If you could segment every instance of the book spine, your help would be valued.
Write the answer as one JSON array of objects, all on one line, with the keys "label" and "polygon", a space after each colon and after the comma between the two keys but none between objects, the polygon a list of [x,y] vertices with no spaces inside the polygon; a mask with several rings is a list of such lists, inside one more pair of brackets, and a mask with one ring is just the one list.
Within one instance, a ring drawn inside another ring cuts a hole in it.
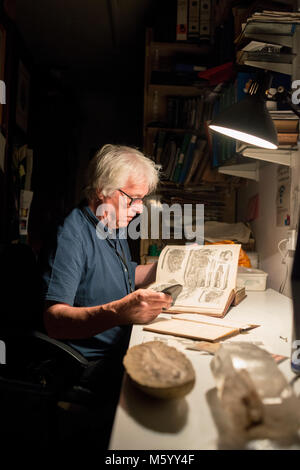
[{"label": "book spine", "polygon": [[177,17],[176,36],[176,40],[179,41],[186,41],[187,39],[188,17],[188,0],[177,0]]},{"label": "book spine", "polygon": [[290,119],[282,120],[273,119],[274,124],[276,129],[278,133],[299,133],[299,120],[294,120]]},{"label": "book spine", "polygon": [[211,35],[211,0],[200,0],[200,31],[199,36],[200,40],[209,40]]},{"label": "book spine", "polygon": [[173,165],[170,176],[170,181],[174,181],[174,176],[176,167],[179,160],[180,152],[180,147],[181,146],[177,145],[176,154]]},{"label": "book spine", "polygon": [[188,28],[188,32],[187,36],[188,40],[198,40],[200,36],[200,0],[189,0],[189,7]]},{"label": "book spine", "polygon": [[164,131],[158,131],[157,139],[157,143],[155,155],[155,161],[158,165],[160,163],[161,159],[161,157],[164,146],[166,136],[166,132]]},{"label": "book spine", "polygon": [[297,143],[299,135],[298,133],[279,133],[277,134],[278,138],[278,142],[280,145],[283,144],[297,145]]},{"label": "book spine", "polygon": [[183,140],[180,150],[178,161],[174,172],[173,178],[173,182],[178,182],[182,167],[184,159],[188,144],[190,140],[190,134],[185,134]]},{"label": "book spine", "polygon": [[192,135],[186,152],[185,155],[180,174],[178,180],[179,183],[184,183],[186,175],[192,161],[193,156],[196,143],[197,139],[197,135]]}]

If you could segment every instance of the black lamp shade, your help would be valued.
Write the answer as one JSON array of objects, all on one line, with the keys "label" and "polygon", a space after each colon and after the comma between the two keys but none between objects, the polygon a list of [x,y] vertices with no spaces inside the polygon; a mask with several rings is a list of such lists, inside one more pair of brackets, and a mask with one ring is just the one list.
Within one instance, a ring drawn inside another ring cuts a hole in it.
[{"label": "black lamp shade", "polygon": [[244,142],[260,147],[272,149],[276,149],[278,146],[277,132],[272,119],[267,109],[265,102],[260,96],[254,95],[247,95],[244,99],[221,112],[211,123],[209,127],[215,131]]}]

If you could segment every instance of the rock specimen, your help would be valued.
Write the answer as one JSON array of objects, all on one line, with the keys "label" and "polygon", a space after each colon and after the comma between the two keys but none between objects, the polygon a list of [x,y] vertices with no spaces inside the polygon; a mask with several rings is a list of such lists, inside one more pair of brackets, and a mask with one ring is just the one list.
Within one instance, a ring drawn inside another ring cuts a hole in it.
[{"label": "rock specimen", "polygon": [[168,346],[164,343],[160,341],[150,341],[130,348],[127,352],[123,360],[124,366],[129,376],[135,385],[146,393],[159,398],[169,399],[182,397],[191,391],[195,382],[195,373],[192,365],[190,361],[184,354],[173,347]]}]

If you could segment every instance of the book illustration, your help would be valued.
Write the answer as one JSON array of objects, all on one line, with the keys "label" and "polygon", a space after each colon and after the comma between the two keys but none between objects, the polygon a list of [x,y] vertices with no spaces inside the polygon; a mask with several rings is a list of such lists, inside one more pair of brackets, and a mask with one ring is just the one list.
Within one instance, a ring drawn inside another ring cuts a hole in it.
[{"label": "book illustration", "polygon": [[220,290],[215,290],[217,289],[213,290],[204,291],[201,293],[199,300],[200,302],[211,303],[219,304],[223,295],[223,292]]},{"label": "book illustration", "polygon": [[221,245],[202,246],[200,245],[166,246],[159,257],[156,280],[156,282],[148,287],[160,291],[175,284],[181,284],[183,288],[168,311],[173,312],[185,312],[210,314],[214,316],[224,316],[226,312],[233,300],[235,291],[237,270],[240,245]]},{"label": "book illustration", "polygon": [[[229,250],[225,250],[220,252],[212,248],[207,248],[202,250],[193,250],[191,251],[187,265],[187,269],[184,278],[185,282],[185,286],[182,292],[178,297],[178,304],[183,303],[190,298],[198,295],[198,302],[200,303],[220,305],[224,293],[222,292],[228,287],[229,265],[232,258],[232,252]],[[199,290],[199,288],[204,288]]]},{"label": "book illustration", "polygon": [[169,273],[173,273],[180,272],[181,270],[183,261],[186,255],[185,251],[181,247],[175,248],[171,248],[169,247],[163,255],[162,258],[162,269],[167,268],[167,269]]}]

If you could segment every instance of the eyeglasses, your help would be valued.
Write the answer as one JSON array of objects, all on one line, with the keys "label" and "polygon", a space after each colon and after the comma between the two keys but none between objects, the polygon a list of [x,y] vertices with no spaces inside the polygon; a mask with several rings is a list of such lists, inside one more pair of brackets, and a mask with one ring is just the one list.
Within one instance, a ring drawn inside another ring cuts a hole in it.
[{"label": "eyeglasses", "polygon": [[134,204],[138,203],[138,202],[143,204],[145,198],[134,198],[130,196],[122,190],[120,189],[117,190],[120,192],[128,198],[130,199],[129,206],[132,206]]}]

